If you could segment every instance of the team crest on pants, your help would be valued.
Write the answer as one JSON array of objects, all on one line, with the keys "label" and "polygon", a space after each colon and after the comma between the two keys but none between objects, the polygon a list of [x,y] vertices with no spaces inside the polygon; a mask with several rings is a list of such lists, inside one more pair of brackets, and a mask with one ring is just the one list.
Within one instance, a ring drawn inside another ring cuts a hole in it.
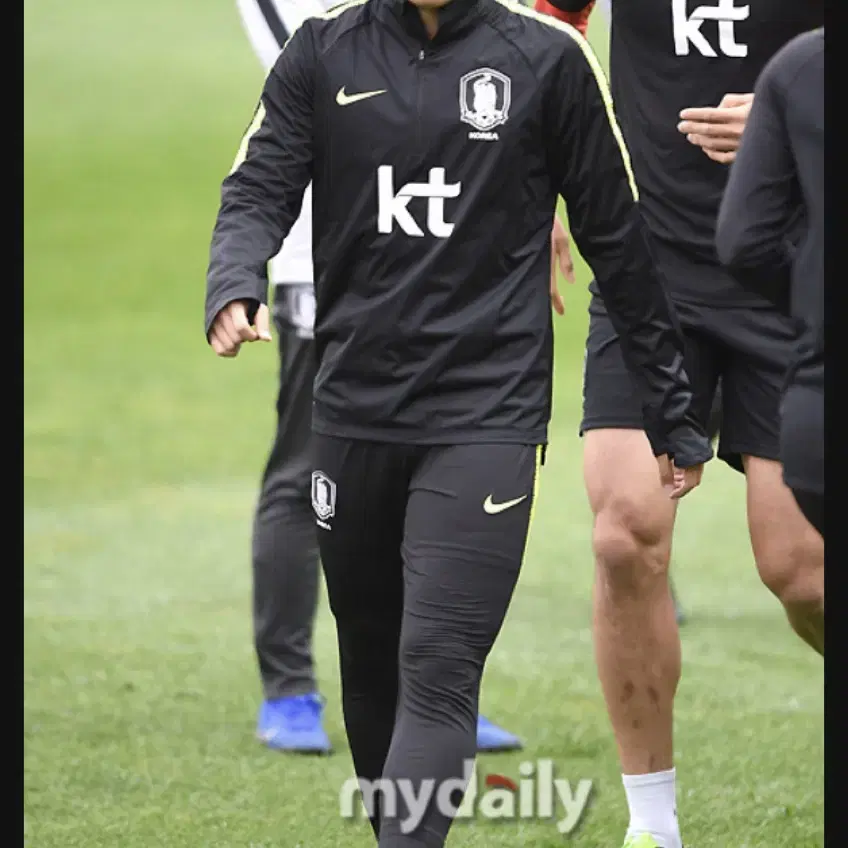
[{"label": "team crest on pants", "polygon": [[469,139],[497,141],[498,134],[492,131],[495,127],[505,124],[508,118],[511,101],[511,82],[509,77],[497,71],[487,68],[481,68],[464,75],[460,81],[460,120],[477,130],[469,133]]},{"label": "team crest on pants", "polygon": [[324,472],[316,471],[312,475],[311,495],[313,510],[320,526],[326,529],[330,529],[327,521],[335,515],[336,497],[336,485]]}]

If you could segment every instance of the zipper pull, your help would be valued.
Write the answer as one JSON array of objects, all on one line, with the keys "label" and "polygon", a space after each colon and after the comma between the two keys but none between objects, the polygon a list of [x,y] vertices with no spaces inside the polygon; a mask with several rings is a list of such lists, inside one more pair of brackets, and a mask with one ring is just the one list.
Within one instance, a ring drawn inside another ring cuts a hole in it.
[{"label": "zipper pull", "polygon": [[419,61],[423,61],[425,57],[425,53],[424,49],[421,49],[418,55],[418,57]]}]

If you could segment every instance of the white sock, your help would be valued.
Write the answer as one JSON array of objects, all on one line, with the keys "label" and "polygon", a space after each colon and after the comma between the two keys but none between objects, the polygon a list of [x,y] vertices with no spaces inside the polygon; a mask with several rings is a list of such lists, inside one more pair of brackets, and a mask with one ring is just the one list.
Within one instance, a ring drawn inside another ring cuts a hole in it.
[{"label": "white sock", "polygon": [[623,782],[630,812],[630,822],[627,835],[650,834],[662,848],[682,848],[676,809],[676,793],[675,768],[665,771],[636,775],[622,775]]}]

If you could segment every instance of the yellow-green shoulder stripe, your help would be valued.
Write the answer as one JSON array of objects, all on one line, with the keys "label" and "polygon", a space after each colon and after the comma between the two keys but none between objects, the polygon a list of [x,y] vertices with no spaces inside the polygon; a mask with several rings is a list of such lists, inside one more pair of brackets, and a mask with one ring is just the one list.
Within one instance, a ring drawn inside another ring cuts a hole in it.
[{"label": "yellow-green shoulder stripe", "polygon": [[639,197],[638,190],[632,168],[631,158],[616,118],[608,82],[598,59],[588,42],[576,28],[551,16],[538,12],[512,0],[498,0],[504,7],[517,14],[532,18],[544,24],[567,33],[580,47],[594,75],[603,99],[610,126],[620,149],[632,194],[636,201]]},{"label": "yellow-green shoulder stripe", "polygon": [[265,117],[266,111],[263,103],[260,101],[253,118],[242,139],[232,166],[230,170],[230,174],[234,173],[244,161],[246,157],[248,145],[250,140],[260,127]]},{"label": "yellow-green shoulder stripe", "polygon": [[532,487],[531,502],[528,526],[528,536],[536,514],[536,506],[539,489],[540,476],[542,464],[542,459],[546,448],[542,445],[536,445],[536,452],[533,483]]},{"label": "yellow-green shoulder stripe", "polygon": [[[239,146],[234,162],[230,170],[230,174],[236,171],[245,160],[250,139],[260,128],[264,120],[266,111],[261,99],[250,125],[244,135]],[[310,16],[295,27],[283,46],[281,52],[285,49],[291,39],[305,21],[314,18],[322,20],[333,20],[349,9],[363,5],[368,0],[349,0],[338,5],[324,13]]]}]

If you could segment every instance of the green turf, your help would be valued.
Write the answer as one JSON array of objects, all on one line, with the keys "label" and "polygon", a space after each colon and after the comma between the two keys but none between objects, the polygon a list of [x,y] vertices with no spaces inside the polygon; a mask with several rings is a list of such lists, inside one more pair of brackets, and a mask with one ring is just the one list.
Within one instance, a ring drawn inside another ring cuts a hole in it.
[{"label": "green turf", "polygon": [[[25,5],[25,843],[33,848],[197,848],[354,848],[371,845],[367,828],[338,820],[336,791],[351,771],[340,717],[332,622],[322,605],[315,639],[322,687],[328,698],[328,730],[341,753],[329,760],[291,759],[264,751],[252,738],[259,692],[250,641],[248,535],[255,485],[270,435],[275,366],[273,348],[249,349],[235,362],[215,360],[201,337],[203,276],[218,187],[253,107],[261,76],[230,0],[154,0],[130,5],[99,0],[35,0]],[[742,481],[717,465],[684,508],[675,552],[678,586],[692,620],[683,633],[685,670],[678,701],[676,740],[683,833],[693,848],[809,848],[823,844],[822,665],[787,630],[778,607],[755,578],[745,532]],[[574,845],[617,848],[626,822],[615,752],[593,667],[589,627],[589,517],[582,489],[577,424],[585,321],[585,285],[567,291],[570,315],[559,322],[555,432],[524,573],[484,682],[484,711],[527,739],[530,757],[553,757],[561,776],[595,780],[595,801]],[[458,825],[449,844],[477,848],[565,845],[552,824]],[[483,758],[483,769],[516,776],[520,755]]]}]

